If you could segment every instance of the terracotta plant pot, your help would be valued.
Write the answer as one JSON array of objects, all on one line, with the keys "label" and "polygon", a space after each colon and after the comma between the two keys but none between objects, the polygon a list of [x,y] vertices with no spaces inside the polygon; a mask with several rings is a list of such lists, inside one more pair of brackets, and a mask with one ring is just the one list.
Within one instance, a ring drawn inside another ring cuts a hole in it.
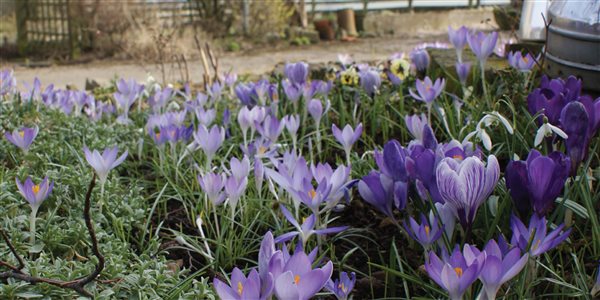
[{"label": "terracotta plant pot", "polygon": [[321,40],[330,41],[335,39],[335,33],[332,22],[327,19],[323,19],[325,20],[318,20],[314,21],[314,24],[315,28],[319,34],[319,37]]}]

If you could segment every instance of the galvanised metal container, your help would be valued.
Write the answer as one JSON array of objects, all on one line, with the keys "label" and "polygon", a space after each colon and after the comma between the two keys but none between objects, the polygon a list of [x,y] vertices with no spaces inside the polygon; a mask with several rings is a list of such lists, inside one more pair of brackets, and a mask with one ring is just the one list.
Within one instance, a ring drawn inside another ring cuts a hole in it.
[{"label": "galvanised metal container", "polygon": [[547,20],[551,21],[547,34],[547,45],[546,56],[548,64],[548,70],[551,75],[565,77],[569,75],[574,75],[582,78],[585,89],[600,91],[600,0],[556,0],[551,2],[548,12]]}]

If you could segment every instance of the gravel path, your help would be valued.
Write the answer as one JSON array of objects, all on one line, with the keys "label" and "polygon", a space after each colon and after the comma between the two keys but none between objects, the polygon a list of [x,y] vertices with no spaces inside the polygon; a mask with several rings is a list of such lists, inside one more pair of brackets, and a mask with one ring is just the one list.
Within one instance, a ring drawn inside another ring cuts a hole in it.
[{"label": "gravel path", "polygon": [[[249,52],[225,53],[219,57],[220,70],[231,70],[239,74],[261,74],[271,71],[277,63],[298,61],[302,60],[312,63],[320,63],[337,60],[337,53],[350,53],[356,61],[365,61],[382,60],[396,52],[408,52],[420,43],[440,41],[445,42],[448,37],[438,34],[403,36],[398,36],[382,38],[366,38],[357,40],[353,42],[323,42],[313,45],[287,48],[283,49],[270,49],[254,50]],[[17,65],[8,65],[0,66],[1,68],[12,67],[19,82],[32,82],[35,77],[39,78],[43,85],[53,83],[58,87],[63,87],[69,84],[84,88],[86,78],[94,79],[100,83],[105,83],[116,76],[127,78],[134,78],[139,81],[144,81],[149,73],[160,80],[160,74],[158,65],[142,65],[129,61],[104,60],[84,64],[35,68],[29,68]],[[190,76],[193,82],[201,81],[203,71],[200,61],[189,61]],[[177,66],[169,66],[167,72],[167,81],[179,80],[180,76]]]}]

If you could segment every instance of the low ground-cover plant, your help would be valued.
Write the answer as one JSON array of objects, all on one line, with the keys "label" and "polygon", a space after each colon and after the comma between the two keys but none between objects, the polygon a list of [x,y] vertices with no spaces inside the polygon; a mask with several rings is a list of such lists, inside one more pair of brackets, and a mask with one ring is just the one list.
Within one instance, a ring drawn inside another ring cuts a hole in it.
[{"label": "low ground-cover plant", "polygon": [[[350,56],[342,55],[336,70],[312,75],[308,63],[287,63],[282,73],[245,83],[228,73],[199,92],[188,84],[164,87],[151,80],[143,84],[122,79],[93,93],[44,87],[37,81],[20,94],[11,71],[2,71],[0,119],[6,138],[0,144],[0,202],[4,243],[0,244],[0,294],[10,297],[72,297],[77,293],[103,298],[143,298],[306,299],[314,297],[361,298],[548,298],[592,297],[591,290],[600,250],[597,135],[600,125],[600,100],[583,94],[579,79],[537,79],[537,59],[532,54],[508,53],[509,69],[491,71],[485,66],[496,47],[497,34],[469,33],[465,27],[448,32],[457,57],[456,69],[434,68],[428,52],[418,47],[409,58],[397,54],[381,65],[354,64]],[[57,282],[74,282],[98,270],[99,254],[106,260],[103,269],[79,290]],[[24,276],[55,280],[43,284]],[[468,44],[474,56],[462,50]],[[88,184],[97,178],[99,188]]]}]

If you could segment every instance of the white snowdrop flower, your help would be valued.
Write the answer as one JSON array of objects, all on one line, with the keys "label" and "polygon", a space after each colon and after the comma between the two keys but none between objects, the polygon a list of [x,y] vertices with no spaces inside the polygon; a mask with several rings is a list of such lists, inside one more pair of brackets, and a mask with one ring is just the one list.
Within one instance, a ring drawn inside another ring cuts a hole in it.
[{"label": "white snowdrop flower", "polygon": [[541,144],[544,138],[547,137],[554,135],[552,134],[556,134],[559,136],[564,139],[568,139],[568,135],[563,131],[559,128],[545,121],[543,125],[539,128],[536,134],[534,142],[534,147],[536,147]]}]

